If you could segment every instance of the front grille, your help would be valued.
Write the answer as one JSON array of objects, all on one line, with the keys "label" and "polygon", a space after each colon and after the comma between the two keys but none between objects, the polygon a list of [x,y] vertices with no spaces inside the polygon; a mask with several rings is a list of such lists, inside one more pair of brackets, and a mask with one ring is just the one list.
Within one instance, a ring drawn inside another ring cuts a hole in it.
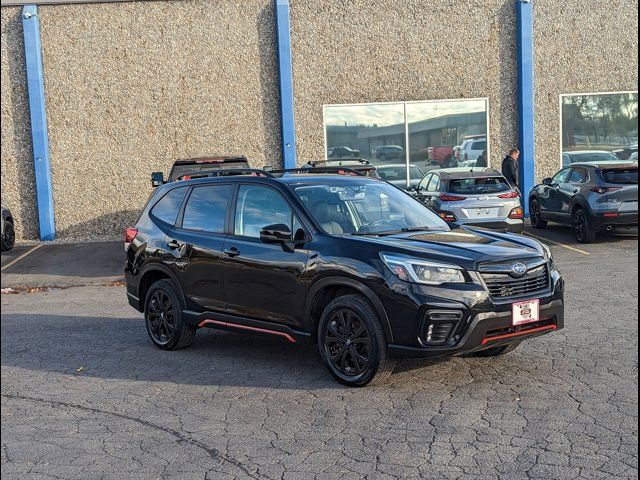
[{"label": "front grille", "polygon": [[490,295],[494,298],[506,298],[511,297],[524,296],[547,289],[550,281],[548,266],[545,264],[528,271],[524,277],[518,278],[514,278],[506,273],[481,273],[482,277],[489,291]]}]

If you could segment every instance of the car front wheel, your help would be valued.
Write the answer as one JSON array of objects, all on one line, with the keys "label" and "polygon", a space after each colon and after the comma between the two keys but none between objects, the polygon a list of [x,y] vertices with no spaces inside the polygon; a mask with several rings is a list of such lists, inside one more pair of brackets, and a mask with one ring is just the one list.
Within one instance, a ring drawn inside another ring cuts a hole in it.
[{"label": "car front wheel", "polygon": [[329,372],[340,382],[348,386],[357,387],[382,383],[390,376],[396,361],[388,357],[386,337],[378,316],[366,299],[359,295],[347,295],[336,298],[325,309],[318,325],[318,343],[320,354]]},{"label": "car front wheel", "polygon": [[170,350],[178,349],[187,347],[193,343],[196,333],[196,329],[185,323],[182,317],[182,303],[172,284],[169,280],[159,280],[151,286],[146,296],[144,313],[147,332],[155,345],[161,349]]},{"label": "car front wheel", "polygon": [[14,247],[15,241],[15,232],[13,223],[9,220],[4,220],[4,232],[2,236],[1,243],[1,247],[2,251],[10,250]]},{"label": "car front wheel", "polygon": [[532,199],[530,205],[530,218],[533,228],[539,229],[543,229],[548,226],[548,222],[542,219],[540,207],[537,199]]}]

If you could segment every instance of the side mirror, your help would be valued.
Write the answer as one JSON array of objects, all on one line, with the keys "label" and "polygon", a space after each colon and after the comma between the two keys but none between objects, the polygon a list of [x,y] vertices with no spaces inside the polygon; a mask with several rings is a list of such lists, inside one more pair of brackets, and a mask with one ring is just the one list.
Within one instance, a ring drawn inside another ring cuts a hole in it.
[{"label": "side mirror", "polygon": [[269,225],[262,228],[260,234],[260,238],[262,242],[271,244],[278,243],[284,244],[293,240],[292,233],[290,229],[287,225],[283,224],[272,224],[274,225]]},{"label": "side mirror", "polygon": [[153,172],[151,175],[151,183],[153,188],[159,187],[165,183],[163,172]]},{"label": "side mirror", "polygon": [[546,186],[552,185],[553,179],[551,178],[545,178],[542,182],[543,185],[548,185]]}]

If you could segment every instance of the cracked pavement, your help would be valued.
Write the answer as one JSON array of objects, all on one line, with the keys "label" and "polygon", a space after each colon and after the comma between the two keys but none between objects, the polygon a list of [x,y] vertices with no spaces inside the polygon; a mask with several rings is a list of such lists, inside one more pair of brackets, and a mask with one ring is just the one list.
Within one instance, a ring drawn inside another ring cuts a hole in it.
[{"label": "cracked pavement", "polygon": [[558,263],[567,281],[567,328],[559,333],[532,340],[502,359],[464,358],[404,361],[385,386],[353,390],[340,386],[325,372],[314,346],[294,345],[268,337],[202,330],[192,348],[174,352],[158,351],[148,339],[141,316],[127,305],[123,287],[83,287],[29,294],[2,295],[2,438],[1,471],[3,479],[238,479],[385,479],[408,478],[449,479],[589,479],[638,478],[638,238],[618,238],[586,247],[591,257],[553,246]]}]

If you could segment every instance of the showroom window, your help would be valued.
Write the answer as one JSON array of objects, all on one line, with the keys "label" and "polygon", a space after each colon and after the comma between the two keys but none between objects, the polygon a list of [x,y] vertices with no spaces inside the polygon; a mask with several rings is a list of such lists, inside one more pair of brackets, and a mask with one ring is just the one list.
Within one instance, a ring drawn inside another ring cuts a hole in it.
[{"label": "showroom window", "polygon": [[[352,158],[367,159],[377,166],[383,179],[387,174],[392,182],[404,187],[417,185],[423,175],[435,168],[489,166],[488,143],[488,99],[455,100],[345,105],[328,105],[324,107],[326,154],[328,160],[346,160]],[[398,166],[407,167],[404,176],[397,176]]]},{"label": "showroom window", "polygon": [[564,167],[576,162],[637,159],[638,127],[638,92],[616,92],[612,93],[574,94],[561,96],[561,143],[562,147],[561,162]]}]

